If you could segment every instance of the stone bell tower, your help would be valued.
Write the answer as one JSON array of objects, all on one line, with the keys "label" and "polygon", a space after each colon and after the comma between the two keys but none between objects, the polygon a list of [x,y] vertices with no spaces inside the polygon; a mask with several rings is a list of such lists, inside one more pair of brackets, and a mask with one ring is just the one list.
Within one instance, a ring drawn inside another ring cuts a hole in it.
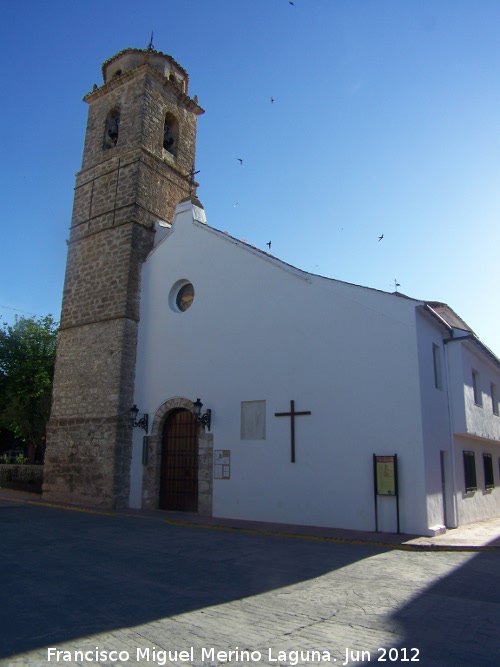
[{"label": "stone bell tower", "polygon": [[85,96],[89,111],[81,172],[77,174],[66,270],[51,414],[48,430],[43,492],[45,499],[101,507],[128,507],[132,433],[129,412],[133,402],[136,348],[139,311],[141,265],[153,245],[155,221],[172,221],[175,207],[180,200],[195,192],[194,173],[197,116],[204,112],[188,94],[188,74],[171,56],[149,49],[125,49],[104,63],[102,69],[104,83]]}]

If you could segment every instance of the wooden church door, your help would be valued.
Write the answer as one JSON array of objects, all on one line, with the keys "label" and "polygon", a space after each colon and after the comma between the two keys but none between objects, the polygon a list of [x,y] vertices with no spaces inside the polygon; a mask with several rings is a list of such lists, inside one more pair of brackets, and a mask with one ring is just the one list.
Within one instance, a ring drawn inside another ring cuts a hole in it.
[{"label": "wooden church door", "polygon": [[198,507],[198,425],[192,413],[184,409],[179,409],[171,412],[167,417],[163,430],[160,481],[160,494],[159,505],[160,509],[184,511],[197,511]]}]

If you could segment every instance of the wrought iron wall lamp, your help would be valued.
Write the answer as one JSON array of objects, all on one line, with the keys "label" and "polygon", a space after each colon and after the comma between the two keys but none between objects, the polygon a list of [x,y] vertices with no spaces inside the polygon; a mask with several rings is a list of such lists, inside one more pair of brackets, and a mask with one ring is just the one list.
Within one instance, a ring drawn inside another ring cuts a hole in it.
[{"label": "wrought iron wall lamp", "polygon": [[144,413],[143,417],[137,421],[137,417],[139,410],[135,404],[130,409],[130,420],[133,427],[137,427],[141,428],[147,432],[148,430],[148,414]]},{"label": "wrought iron wall lamp", "polygon": [[211,421],[211,410],[207,409],[203,414],[201,412],[203,405],[200,399],[201,398],[197,398],[196,402],[193,403],[194,414],[198,424],[202,424],[205,427],[210,431]]}]

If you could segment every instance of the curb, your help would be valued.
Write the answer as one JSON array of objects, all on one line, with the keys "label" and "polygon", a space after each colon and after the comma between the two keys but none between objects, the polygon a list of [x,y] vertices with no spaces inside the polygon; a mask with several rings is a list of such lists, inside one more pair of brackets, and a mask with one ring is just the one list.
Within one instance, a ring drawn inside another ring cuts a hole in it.
[{"label": "curb", "polygon": [[398,543],[380,540],[339,537],[328,535],[313,535],[297,532],[292,532],[262,528],[252,528],[240,526],[209,524],[200,522],[182,521],[144,514],[120,511],[108,511],[83,507],[45,502],[41,500],[31,500],[23,498],[10,497],[1,494],[4,489],[0,489],[0,499],[23,504],[39,506],[68,511],[112,517],[122,517],[157,520],[172,526],[215,530],[275,537],[341,544],[347,545],[351,544],[376,548],[405,551],[424,552],[450,552],[454,551],[461,552],[500,552],[500,546],[490,545],[466,545]]},{"label": "curb", "polygon": [[453,545],[394,543],[390,542],[367,540],[352,538],[344,538],[329,536],[320,536],[297,533],[291,533],[261,529],[255,529],[233,526],[222,526],[185,522],[170,520],[161,520],[170,525],[193,528],[201,528],[224,531],[230,531],[286,538],[335,543],[344,544],[349,544],[404,551],[447,552],[453,551],[466,552],[495,551],[500,551],[500,546],[482,545]]}]

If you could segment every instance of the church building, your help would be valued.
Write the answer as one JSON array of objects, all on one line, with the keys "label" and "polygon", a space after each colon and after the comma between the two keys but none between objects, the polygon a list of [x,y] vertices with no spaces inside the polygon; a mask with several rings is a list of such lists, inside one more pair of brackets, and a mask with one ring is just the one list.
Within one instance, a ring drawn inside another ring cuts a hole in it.
[{"label": "church building", "polygon": [[432,535],[458,525],[500,515],[500,361],[449,306],[341,282],[302,271],[219,230],[224,222],[207,220],[194,180],[196,119],[204,110],[188,94],[188,74],[172,57],[153,50],[126,49],[103,64],[104,83],[85,96],[89,113],[82,168],[77,177],[44,476],[45,499],[101,507],[126,507],[194,512],[212,516],[269,522]]}]

